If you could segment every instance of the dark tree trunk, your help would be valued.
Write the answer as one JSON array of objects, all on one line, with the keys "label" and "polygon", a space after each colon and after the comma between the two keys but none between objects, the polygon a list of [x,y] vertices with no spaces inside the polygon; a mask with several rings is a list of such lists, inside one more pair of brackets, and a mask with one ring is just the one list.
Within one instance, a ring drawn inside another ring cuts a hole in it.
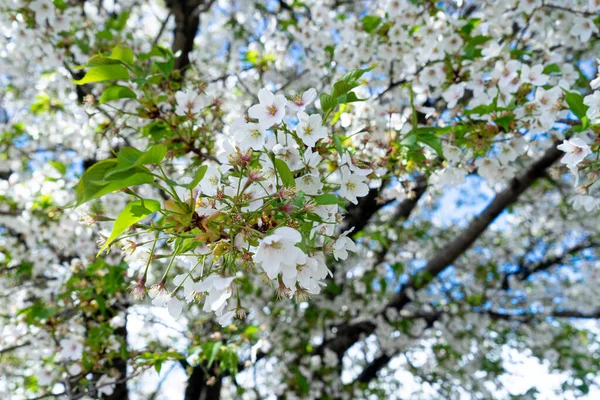
[{"label": "dark tree trunk", "polygon": [[188,385],[185,392],[185,400],[216,400],[220,399],[220,393],[222,385],[221,379],[217,376],[215,381],[209,385],[208,382],[211,377],[207,376],[203,368],[198,366],[193,368],[192,373],[188,379]]},{"label": "dark tree trunk", "polygon": [[[119,383],[115,387],[113,394],[109,396],[105,396],[104,399],[109,400],[127,400],[130,398],[128,396],[127,379],[125,379],[127,376],[127,360],[122,358],[117,358],[111,363],[111,367],[119,371]],[[124,326],[119,328],[114,331],[115,335],[124,340],[125,343],[127,343],[127,334],[126,323]]]},{"label": "dark tree trunk", "polygon": [[175,69],[181,70],[186,68],[189,64],[189,53],[193,50],[194,44],[194,39],[198,30],[200,21],[199,16],[210,8],[215,0],[167,0],[166,4],[175,18],[175,22],[174,39],[172,45],[172,50],[174,53],[181,52],[179,57],[175,61]]}]

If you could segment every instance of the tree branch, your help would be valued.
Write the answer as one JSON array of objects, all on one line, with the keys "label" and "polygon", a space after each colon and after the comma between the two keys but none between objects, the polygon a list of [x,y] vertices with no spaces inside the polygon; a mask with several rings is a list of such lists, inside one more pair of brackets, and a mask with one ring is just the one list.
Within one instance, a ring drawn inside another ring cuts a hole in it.
[{"label": "tree branch", "polygon": [[538,261],[538,262],[531,265],[528,265],[522,262],[517,270],[513,272],[506,273],[503,278],[502,283],[502,289],[506,290],[510,289],[510,285],[509,280],[510,276],[516,276],[519,281],[524,281],[534,274],[538,272],[547,270],[561,263],[570,256],[572,256],[584,250],[600,246],[600,243],[593,241],[587,241],[578,244],[566,250],[563,254]]},{"label": "tree branch", "polygon": [[[402,288],[385,307],[380,314],[384,314],[389,307],[400,310],[411,301],[408,292],[413,289],[418,290],[428,284],[467,250],[505,208],[516,201],[520,195],[532,185],[538,178],[542,177],[547,169],[564,154],[556,148],[558,142],[556,142],[545,152],[542,157],[533,163],[518,176],[512,179],[507,188],[500,192],[479,216],[473,220],[465,230],[455,239],[442,248],[427,264],[422,270],[412,276]],[[340,327],[335,337],[327,341],[321,346],[320,351],[324,351],[325,347],[333,351],[341,358],[348,348],[360,339],[361,335],[367,335],[373,332],[377,326],[369,320]]]},{"label": "tree branch", "polygon": [[[576,310],[556,310],[546,313],[527,313],[523,312],[517,313],[513,313],[499,312],[491,310],[482,310],[473,312],[484,314],[495,320],[514,321],[522,323],[529,323],[541,318],[563,318],[586,319],[600,319],[600,307],[595,311],[590,313],[586,313]],[[384,368],[394,356],[400,353],[395,353],[391,355],[383,354],[375,358],[372,362],[368,364],[354,381],[353,384],[358,383],[367,383],[376,378],[380,370]],[[411,317],[427,319],[429,327],[444,314],[444,310],[425,313],[418,313]]]},{"label": "tree branch", "polygon": [[430,259],[425,267],[413,276],[409,280],[385,308],[391,308],[402,309],[410,300],[407,293],[409,289],[418,289],[426,285],[430,282],[455,261],[461,255],[470,248],[475,241],[492,223],[503,210],[517,200],[519,196],[529,188],[536,180],[544,175],[546,170],[560,158],[563,153],[555,147],[560,143],[556,142],[545,152],[542,157],[529,166],[523,173],[512,179],[507,188],[496,195],[494,199],[479,216],[475,218],[463,232],[455,239],[442,248],[437,255]]},{"label": "tree branch", "polygon": [[166,4],[175,18],[175,27],[174,38],[172,46],[173,53],[181,52],[180,56],[175,61],[174,69],[184,70],[190,63],[189,54],[193,49],[194,45],[194,40],[198,30],[200,21],[199,18],[201,14],[209,10],[215,0],[167,0]]}]

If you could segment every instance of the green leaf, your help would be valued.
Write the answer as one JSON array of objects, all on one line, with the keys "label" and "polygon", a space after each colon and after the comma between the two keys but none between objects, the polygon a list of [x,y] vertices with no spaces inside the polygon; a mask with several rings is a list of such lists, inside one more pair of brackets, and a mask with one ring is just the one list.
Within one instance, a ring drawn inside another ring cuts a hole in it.
[{"label": "green leaf", "polygon": [[221,347],[221,341],[220,341],[213,343],[213,344],[209,357],[207,361],[207,367],[210,368],[216,357]]},{"label": "green leaf", "polygon": [[353,82],[349,82],[341,80],[342,81],[339,81],[334,84],[334,88],[332,93],[332,97],[337,98],[344,94],[348,93],[351,90],[359,85],[360,84],[356,81]]},{"label": "green leaf", "polygon": [[302,395],[306,395],[309,393],[310,387],[307,378],[298,371],[297,373],[296,371],[296,380],[298,387],[299,390]]},{"label": "green leaf", "polygon": [[553,73],[560,73],[561,71],[561,69],[559,65],[555,63],[547,65],[544,69],[542,73],[547,75]]},{"label": "green leaf", "polygon": [[208,166],[204,165],[202,165],[197,169],[193,179],[191,182],[182,186],[190,189],[194,189],[202,180],[207,170]]},{"label": "green leaf", "polygon": [[160,164],[163,160],[166,155],[167,151],[166,145],[158,144],[152,146],[140,156],[140,158],[136,161],[135,166],[138,166],[146,164]]},{"label": "green leaf", "polygon": [[576,126],[572,129],[576,132],[582,132],[588,129],[590,125],[590,121],[588,117],[586,116],[584,116],[581,120],[582,124],[578,126]]},{"label": "green leaf", "polygon": [[138,55],[138,59],[142,61],[146,61],[152,57],[161,57],[165,59],[167,59],[172,58],[173,54],[171,50],[171,49],[156,45],[154,46],[153,46],[151,51],[146,53],[142,53]]},{"label": "green leaf", "polygon": [[380,17],[368,15],[361,19],[361,22],[364,29],[367,33],[371,33],[375,31],[381,22],[382,20]]},{"label": "green leaf", "polygon": [[161,359],[154,361],[154,366],[155,370],[159,375],[162,367],[163,360],[159,360]]},{"label": "green leaf", "polygon": [[111,17],[106,23],[107,28],[110,28],[119,31],[123,30],[125,27],[128,19],[130,15],[130,11],[124,11],[120,13],[121,14],[111,16]]},{"label": "green leaf", "polygon": [[509,131],[510,127],[509,127],[511,122],[514,121],[515,117],[514,115],[506,115],[495,119],[494,121],[497,125],[501,127],[507,132]]},{"label": "green leaf", "polygon": [[120,45],[118,45],[112,49],[112,54],[106,58],[121,61],[132,66],[134,62],[134,55],[131,49]]},{"label": "green leaf", "polygon": [[113,64],[107,65],[100,65],[91,67],[82,79],[78,80],[73,80],[74,83],[81,85],[89,83],[105,81],[112,80],[118,80],[122,79],[126,80],[130,78],[127,69],[121,65]]},{"label": "green leaf", "polygon": [[468,42],[468,45],[474,47],[485,43],[492,39],[492,37],[490,36],[478,35],[480,36],[475,36],[471,38]]},{"label": "green leaf", "polygon": [[288,166],[286,162],[280,159],[274,159],[274,163],[275,167],[284,186],[295,187],[295,181],[294,176]]},{"label": "green leaf", "polygon": [[339,135],[335,134],[333,136],[334,145],[340,156],[342,155],[344,151],[342,141]]},{"label": "green leaf", "polygon": [[345,97],[343,103],[348,103],[365,101],[368,99],[362,99],[357,97],[356,93],[352,92],[349,92]]},{"label": "green leaf", "polygon": [[335,51],[335,46],[333,45],[329,45],[324,48],[324,49],[330,56],[331,60],[333,58]]},{"label": "green leaf", "polygon": [[346,203],[334,194],[323,194],[318,196],[314,197],[314,201],[319,205],[336,205],[340,204],[344,205]]},{"label": "green leaf", "polygon": [[157,61],[153,63],[153,66],[164,75],[168,77],[174,68],[174,60],[175,59],[171,58],[165,62],[161,62]]},{"label": "green leaf", "polygon": [[99,255],[119,236],[131,226],[135,224],[161,208],[160,202],[150,199],[145,199],[143,200],[137,200],[126,205],[115,221],[111,234],[109,237],[100,249],[97,256]]},{"label": "green leaf", "polygon": [[91,57],[85,65],[79,66],[75,69],[81,69],[86,67],[90,67],[106,65],[113,65],[122,64],[133,65],[134,61],[134,56],[133,52],[129,48],[119,45],[112,49],[111,55],[106,56],[102,54],[98,54]]},{"label": "green leaf", "polygon": [[75,67],[75,69],[83,69],[87,67],[90,67],[106,65],[116,65],[120,64],[120,61],[115,59],[111,59],[101,54],[98,54],[91,57],[86,64],[79,66]]},{"label": "green leaf", "polygon": [[305,213],[303,218],[304,218],[305,221],[311,221],[319,223],[323,223],[324,222],[322,218],[318,214],[312,213]]},{"label": "green leaf", "polygon": [[363,69],[357,69],[350,71],[344,75],[341,79],[343,81],[351,82],[359,79],[365,73],[371,71],[377,67],[377,63],[371,66],[371,67]]},{"label": "green leaf", "polygon": [[52,160],[48,162],[48,163],[57,170],[60,174],[64,175],[67,171],[66,165],[61,162],[54,160]]},{"label": "green leaf", "polygon": [[325,115],[322,120],[326,120],[332,110],[338,105],[359,101],[363,101],[365,99],[359,99],[356,94],[350,91],[354,88],[360,85],[359,78],[365,73],[374,69],[378,65],[377,64],[365,69],[357,69],[350,71],[343,76],[340,80],[335,83],[331,94],[321,93],[319,96],[321,104],[321,108]]},{"label": "green leaf", "polygon": [[100,95],[99,104],[103,104],[109,101],[111,101],[126,98],[131,98],[135,99],[137,97],[135,93],[127,87],[118,85],[114,85],[105,89],[101,96]]},{"label": "green leaf", "polygon": [[120,150],[117,156],[117,166],[106,174],[104,180],[115,180],[114,176],[118,173],[148,164],[160,164],[164,158],[167,151],[166,146],[159,144],[150,147],[147,151],[143,152],[131,147],[126,147]]},{"label": "green leaf", "polygon": [[135,186],[154,182],[154,178],[149,172],[139,169],[116,181],[106,181],[106,177],[107,173],[117,166],[118,160],[114,158],[98,162],[90,167],[82,176],[77,186],[76,193],[76,207],[91,200],[112,192],[132,186]]},{"label": "green leaf", "polygon": [[576,92],[566,92],[566,96],[565,99],[571,111],[581,120],[586,116],[586,113],[589,107],[584,104],[584,100],[582,95]]},{"label": "green leaf", "polygon": [[238,364],[239,360],[236,351],[232,349],[225,347],[223,353],[220,357],[220,362],[219,369],[229,371],[230,375],[234,376],[238,371]]},{"label": "green leaf", "polygon": [[337,103],[336,98],[330,95],[323,93],[321,93],[319,97],[320,99],[322,111],[325,113],[327,113],[337,106]]},{"label": "green leaf", "polygon": [[488,105],[480,105],[472,109],[465,112],[466,115],[471,115],[475,114],[480,115],[484,115],[488,114],[497,110],[497,106],[495,100],[492,104]]},{"label": "green leaf", "polygon": [[400,141],[400,145],[410,148],[412,148],[416,145],[417,141],[417,139],[416,135],[412,133],[412,130],[405,138]]},{"label": "green leaf", "polygon": [[478,26],[481,22],[481,19],[477,18],[470,18],[467,23],[461,27],[460,32],[466,35],[470,35],[474,28]]},{"label": "green leaf", "polygon": [[120,149],[117,155],[117,160],[120,165],[127,165],[132,167],[140,157],[143,152],[133,147],[125,147]]},{"label": "green leaf", "polygon": [[432,134],[426,133],[428,134],[420,134],[416,135],[416,137],[418,141],[427,145],[434,149],[439,156],[443,157],[442,143],[441,142],[439,138],[433,134]]}]

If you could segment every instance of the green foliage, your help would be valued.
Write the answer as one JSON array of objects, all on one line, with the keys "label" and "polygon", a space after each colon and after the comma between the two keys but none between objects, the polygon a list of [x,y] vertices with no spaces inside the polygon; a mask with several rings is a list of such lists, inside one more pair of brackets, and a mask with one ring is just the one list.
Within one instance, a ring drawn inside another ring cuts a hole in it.
[{"label": "green foliage", "polygon": [[174,351],[159,351],[155,352],[145,352],[141,354],[138,358],[141,364],[146,365],[153,366],[156,372],[160,373],[163,364],[168,361],[177,361],[184,360],[184,357],[178,353]]},{"label": "green foliage", "polygon": [[98,255],[102,253],[121,234],[135,224],[160,209],[161,205],[158,201],[150,199],[143,199],[134,201],[126,205],[115,221],[111,234],[99,250]]},{"label": "green foliage", "polygon": [[130,78],[129,74],[126,68],[120,65],[112,64],[108,64],[106,65],[102,65],[91,67],[82,79],[78,80],[74,80],[73,82],[79,85],[96,82],[119,80],[126,80]]},{"label": "green foliage", "polygon": [[37,95],[34,103],[30,107],[30,111],[34,114],[38,115],[43,113],[59,111],[64,109],[64,107],[58,99],[53,99],[45,93]]},{"label": "green foliage", "polygon": [[365,69],[356,69],[348,72],[338,81],[334,85],[332,92],[329,94],[321,93],[319,97],[321,103],[321,107],[325,115],[322,121],[326,121],[328,116],[336,106],[353,102],[364,101],[364,99],[359,99],[354,92],[350,91],[361,84],[359,80],[363,74],[372,70],[377,66],[375,65]]},{"label": "green foliage", "polygon": [[47,163],[49,164],[53,167],[62,175],[63,175],[67,172],[67,168],[64,163],[54,160],[52,160]]},{"label": "green foliage", "polygon": [[382,20],[382,18],[375,16],[369,15],[362,17],[361,22],[363,28],[367,33],[371,33],[375,31],[380,24]]},{"label": "green foliage", "polygon": [[284,186],[295,187],[295,181],[293,173],[290,170],[286,162],[282,160],[274,158],[274,165]]},{"label": "green foliage", "polygon": [[130,170],[143,165],[152,164],[160,165],[166,154],[167,150],[165,146],[161,144],[158,144],[150,147],[147,151],[143,152],[131,147],[122,148],[117,155],[117,166],[106,174],[107,178],[115,175],[115,174]]},{"label": "green foliage", "polygon": [[585,130],[589,127],[590,123],[589,119],[586,114],[589,107],[584,104],[584,99],[582,95],[576,92],[569,92],[565,91],[565,100],[567,103],[571,112],[581,120],[582,124],[574,128],[574,131],[581,132]]},{"label": "green foliage", "polygon": [[421,148],[417,143],[419,142],[427,145],[433,149],[441,157],[443,157],[442,143],[438,136],[445,133],[451,133],[455,128],[450,126],[448,127],[417,127],[408,132],[402,141],[400,141],[400,145],[407,147],[411,151],[417,152],[412,154],[412,157],[420,157],[417,155]]},{"label": "green foliage", "polygon": [[53,316],[59,311],[59,307],[55,306],[46,305],[41,301],[35,301],[31,306],[21,309],[18,313],[18,315],[22,315],[26,324],[30,325],[39,325],[49,318]]},{"label": "green foliage", "polygon": [[110,55],[106,56],[99,54],[94,56],[84,65],[78,68],[84,68],[89,67],[89,69],[83,78],[79,80],[72,81],[79,85],[90,83],[107,81],[122,80],[130,80],[130,75],[127,67],[132,67],[134,60],[133,52],[128,48],[121,46],[115,46]]},{"label": "green foliage", "polygon": [[418,141],[427,145],[434,149],[439,156],[443,157],[442,145],[441,141],[438,137],[433,134],[427,133],[421,133],[423,134],[418,134],[417,133],[416,138]]},{"label": "green foliage", "polygon": [[191,182],[183,186],[189,189],[194,189],[202,180],[208,168],[208,166],[204,165],[202,166],[201,166],[197,169],[193,179]]},{"label": "green foliage", "polygon": [[576,92],[565,92],[566,94],[565,99],[571,111],[575,115],[581,120],[586,117],[586,113],[589,107],[584,104],[584,100],[582,95]]},{"label": "green foliage", "polygon": [[77,186],[77,197],[76,206],[109,193],[122,189],[143,184],[154,183],[154,178],[151,172],[143,165],[152,164],[159,164],[164,158],[166,154],[166,147],[163,145],[156,145],[144,152],[131,148],[124,148],[117,154],[117,158],[108,159],[99,162],[90,167],[82,176]]},{"label": "green foliage", "polygon": [[99,100],[100,105],[110,101],[117,100],[125,98],[130,98],[134,99],[137,97],[135,93],[127,87],[118,85],[114,85],[105,89]]},{"label": "green foliage", "polygon": [[469,39],[466,43],[464,49],[464,58],[471,60],[474,60],[482,55],[482,51],[481,46],[493,38],[489,36],[485,36],[481,35],[480,36],[476,36]]},{"label": "green foliage", "polygon": [[543,70],[543,74],[545,74],[560,73],[561,71],[561,69],[559,65],[555,63],[554,63],[546,66]]},{"label": "green foliage", "polygon": [[327,193],[315,197],[314,199],[316,203],[316,204],[321,205],[345,205],[345,201],[341,199],[336,195],[334,194]]},{"label": "green foliage", "polygon": [[510,130],[510,124],[515,120],[515,116],[510,114],[509,115],[505,115],[498,118],[495,118],[494,121],[497,125],[503,128],[505,132],[509,132]]},{"label": "green foliage", "polygon": [[257,50],[249,50],[246,54],[244,61],[250,63],[254,67],[262,71],[268,70],[270,64],[276,61],[276,57],[272,54],[262,54]]},{"label": "green foliage", "polygon": [[218,341],[210,341],[205,343],[200,346],[195,346],[189,349],[189,355],[198,354],[197,365],[201,365],[210,371],[215,371],[215,374],[220,374],[226,372],[234,376],[238,371],[238,365],[239,359],[235,347],[228,345],[219,339]]}]

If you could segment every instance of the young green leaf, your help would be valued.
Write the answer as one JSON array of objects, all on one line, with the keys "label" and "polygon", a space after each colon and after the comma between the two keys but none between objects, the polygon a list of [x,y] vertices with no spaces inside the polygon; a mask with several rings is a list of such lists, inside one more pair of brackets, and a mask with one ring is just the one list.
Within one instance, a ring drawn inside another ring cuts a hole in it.
[{"label": "young green leaf", "polygon": [[149,172],[142,170],[138,170],[133,173],[129,173],[121,179],[113,181],[106,181],[107,175],[111,170],[117,166],[118,160],[113,158],[98,162],[90,167],[82,176],[77,186],[76,193],[76,207],[80,205],[109,193],[125,188],[154,182],[154,178]]},{"label": "young green leaf", "polygon": [[581,120],[586,116],[586,113],[589,107],[584,104],[584,100],[582,95],[578,93],[574,92],[566,92],[566,95],[565,99],[571,111]]},{"label": "young green leaf", "polygon": [[318,196],[314,197],[314,200],[316,204],[321,205],[334,205],[339,204],[343,205],[346,203],[334,194],[323,194]]},{"label": "young green leaf", "polygon": [[343,146],[342,141],[339,135],[335,134],[333,136],[334,145],[340,156],[343,154],[344,150]]},{"label": "young green leaf", "polygon": [[137,97],[135,93],[127,87],[118,85],[114,85],[104,90],[99,100],[99,104],[103,104],[110,101],[126,98],[131,98],[135,99]]},{"label": "young green leaf", "polygon": [[209,357],[207,361],[207,366],[209,369],[212,365],[221,347],[222,342],[220,341],[216,341],[218,342],[213,343],[211,351]]},{"label": "young green leaf", "polygon": [[133,65],[134,61],[134,55],[131,49],[120,45],[118,45],[112,49],[112,54],[106,58],[120,61],[124,63],[129,65]]},{"label": "young green leaf", "polygon": [[127,204],[116,219],[110,236],[102,246],[97,254],[99,255],[126,230],[131,226],[145,218],[160,209],[160,202],[150,199],[146,199],[142,200],[137,200]]},{"label": "young green leaf", "polygon": [[139,159],[135,162],[134,166],[139,166],[147,164],[160,164],[163,160],[167,153],[167,149],[165,145],[161,144],[157,144],[150,147],[147,151],[143,152]]},{"label": "young green leaf", "polygon": [[350,71],[344,75],[340,80],[345,81],[350,82],[358,80],[365,73],[371,71],[377,67],[377,63],[371,66],[371,67],[363,69],[357,69]]},{"label": "young green leaf", "polygon": [[438,137],[432,134],[420,134],[416,136],[416,137],[418,141],[427,145],[431,147],[439,156],[443,157],[442,143]]},{"label": "young green leaf", "polygon": [[295,187],[295,181],[294,176],[290,169],[285,161],[278,159],[274,159],[274,163],[275,167],[284,186]]},{"label": "young green leaf", "polygon": [[322,111],[326,114],[332,110],[337,104],[336,98],[324,93],[321,93],[320,96],[319,95]]},{"label": "young green leaf", "polygon": [[110,64],[106,65],[100,65],[91,67],[82,79],[72,81],[78,85],[81,85],[89,83],[106,81],[119,80],[128,80],[130,77],[128,72],[126,68],[121,65],[115,64]]},{"label": "young green leaf", "polygon": [[115,180],[113,179],[116,174],[148,164],[160,164],[166,155],[167,150],[165,146],[161,144],[158,144],[150,147],[147,151],[143,152],[131,147],[122,148],[117,155],[117,166],[105,174],[105,179]]},{"label": "young green leaf", "polygon": [[49,164],[56,169],[59,173],[63,175],[67,172],[67,168],[64,163],[55,160],[51,160],[50,162],[49,160]]},{"label": "young green leaf", "polygon": [[193,179],[191,182],[182,186],[190,189],[194,189],[202,180],[207,170],[208,166],[204,165],[202,165],[197,169]]},{"label": "young green leaf", "polygon": [[361,23],[364,29],[367,33],[371,33],[375,31],[381,22],[383,20],[379,17],[370,15],[367,15],[361,19]]}]

